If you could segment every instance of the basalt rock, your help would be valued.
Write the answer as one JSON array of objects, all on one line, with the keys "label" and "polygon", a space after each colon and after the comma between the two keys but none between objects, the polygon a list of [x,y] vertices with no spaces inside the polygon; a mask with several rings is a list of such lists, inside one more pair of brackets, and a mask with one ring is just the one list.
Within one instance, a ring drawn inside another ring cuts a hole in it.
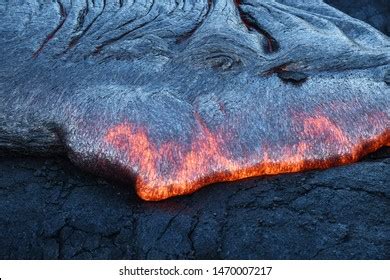
[{"label": "basalt rock", "polygon": [[145,200],[157,200],[192,192],[207,184],[255,176],[329,167],[356,161],[366,154],[390,143],[390,97],[388,84],[384,78],[390,64],[390,41],[388,37],[367,24],[346,15],[319,0],[241,1],[226,0],[184,1],[61,1],[9,1],[0,5],[0,59],[0,149],[13,153],[44,154],[65,154],[75,164],[96,174],[130,183],[134,181],[137,194]]},{"label": "basalt rock", "polygon": [[390,85],[390,70],[388,70],[385,75],[384,80],[386,84]]},{"label": "basalt rock", "polygon": [[79,171],[67,160],[56,158],[0,157],[0,259],[390,259],[390,216],[383,213],[389,213],[390,203],[390,147],[360,162],[330,169],[272,176],[219,184],[205,188],[191,195],[178,197],[158,202],[146,202],[137,198],[132,187],[108,184],[95,176]]},{"label": "basalt rock", "polygon": [[289,82],[295,84],[300,84],[304,82],[309,77],[304,73],[288,71],[283,71],[277,74],[279,78],[286,82]]},{"label": "basalt rock", "polygon": [[339,0],[325,0],[325,2],[355,18],[357,18],[368,23],[376,28],[388,36],[390,35],[390,24],[389,20],[390,10],[390,6],[387,0],[357,0],[353,1]]}]

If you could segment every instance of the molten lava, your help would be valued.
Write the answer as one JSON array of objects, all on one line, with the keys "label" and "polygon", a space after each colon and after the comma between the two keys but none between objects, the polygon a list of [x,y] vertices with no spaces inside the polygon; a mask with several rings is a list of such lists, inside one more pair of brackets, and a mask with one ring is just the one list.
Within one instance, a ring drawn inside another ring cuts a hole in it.
[{"label": "molten lava", "polygon": [[316,116],[298,116],[295,120],[300,123],[299,139],[296,143],[279,146],[272,143],[262,143],[262,151],[255,151],[250,155],[238,157],[229,149],[229,142],[233,138],[220,132],[212,132],[206,125],[199,121],[199,130],[194,134],[190,143],[183,143],[171,140],[158,145],[150,139],[147,128],[128,123],[121,123],[109,129],[105,136],[105,142],[112,146],[116,152],[126,155],[126,167],[130,169],[136,178],[136,189],[139,196],[146,200],[161,200],[174,196],[192,193],[203,186],[216,182],[231,181],[256,176],[295,172],[311,169],[324,168],[356,161],[362,156],[379,148],[389,142],[390,137],[389,131],[371,140],[360,143],[353,143],[342,130],[341,128],[324,115]]}]

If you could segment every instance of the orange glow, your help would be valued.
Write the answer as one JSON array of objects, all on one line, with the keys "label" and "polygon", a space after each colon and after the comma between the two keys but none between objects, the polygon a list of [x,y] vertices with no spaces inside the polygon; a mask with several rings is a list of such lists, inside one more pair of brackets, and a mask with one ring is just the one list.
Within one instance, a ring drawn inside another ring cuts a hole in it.
[{"label": "orange glow", "polygon": [[324,115],[314,117],[302,117],[297,119],[301,126],[297,143],[280,146],[272,145],[272,143],[262,143],[262,152],[254,152],[250,156],[235,158],[228,147],[230,137],[209,130],[197,117],[199,128],[188,145],[171,140],[158,145],[151,140],[145,127],[140,127],[130,123],[121,123],[109,129],[105,136],[105,142],[113,147],[117,153],[126,155],[126,167],[136,176],[136,191],[142,199],[156,201],[179,195],[189,194],[206,185],[217,182],[230,181],[256,176],[295,172],[311,169],[324,168],[356,161],[364,155],[377,149],[390,141],[389,131],[375,139],[361,143],[352,143],[342,129]]}]

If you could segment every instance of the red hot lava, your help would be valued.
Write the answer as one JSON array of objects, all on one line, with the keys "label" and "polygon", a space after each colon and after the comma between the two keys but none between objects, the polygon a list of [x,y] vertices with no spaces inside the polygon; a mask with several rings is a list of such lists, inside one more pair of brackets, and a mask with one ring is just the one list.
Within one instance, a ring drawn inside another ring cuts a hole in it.
[{"label": "red hot lava", "polygon": [[238,159],[233,156],[228,147],[229,137],[219,132],[213,132],[201,123],[199,132],[194,135],[189,146],[177,141],[168,141],[157,146],[150,138],[146,127],[140,127],[130,123],[121,123],[109,129],[105,136],[105,142],[113,147],[119,153],[126,155],[125,167],[132,171],[136,178],[136,190],[141,199],[156,201],[179,195],[189,194],[206,185],[217,182],[230,181],[256,176],[295,172],[311,169],[326,168],[356,161],[364,155],[390,143],[390,134],[388,130],[384,133],[369,140],[358,143],[351,140],[341,128],[324,114],[317,116],[302,116],[296,118],[300,123],[299,141],[293,144],[274,146],[270,143],[262,143],[263,148],[261,152],[254,151],[252,156]]}]

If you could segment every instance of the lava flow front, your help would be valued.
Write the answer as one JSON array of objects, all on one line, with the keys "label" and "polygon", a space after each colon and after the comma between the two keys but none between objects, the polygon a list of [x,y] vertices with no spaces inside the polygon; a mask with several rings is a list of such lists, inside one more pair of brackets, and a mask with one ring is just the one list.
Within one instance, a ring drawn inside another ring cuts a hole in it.
[{"label": "lava flow front", "polygon": [[216,182],[231,181],[250,177],[283,173],[296,172],[304,170],[329,167],[352,162],[390,142],[390,134],[388,130],[381,134],[369,139],[359,142],[354,139],[350,139],[347,134],[326,115],[312,116],[296,115],[295,120],[299,129],[297,133],[299,141],[291,144],[269,143],[261,143],[261,149],[255,150],[248,155],[237,156],[231,149],[232,138],[219,131],[214,133],[203,123],[199,121],[198,130],[193,135],[191,142],[186,145],[177,141],[167,141],[159,145],[155,144],[150,137],[147,128],[135,125],[129,122],[119,124],[109,129],[105,136],[105,142],[113,147],[117,153],[126,155],[124,165],[136,176],[136,189],[139,196],[146,200],[161,200],[169,197],[191,193],[203,186]]}]

